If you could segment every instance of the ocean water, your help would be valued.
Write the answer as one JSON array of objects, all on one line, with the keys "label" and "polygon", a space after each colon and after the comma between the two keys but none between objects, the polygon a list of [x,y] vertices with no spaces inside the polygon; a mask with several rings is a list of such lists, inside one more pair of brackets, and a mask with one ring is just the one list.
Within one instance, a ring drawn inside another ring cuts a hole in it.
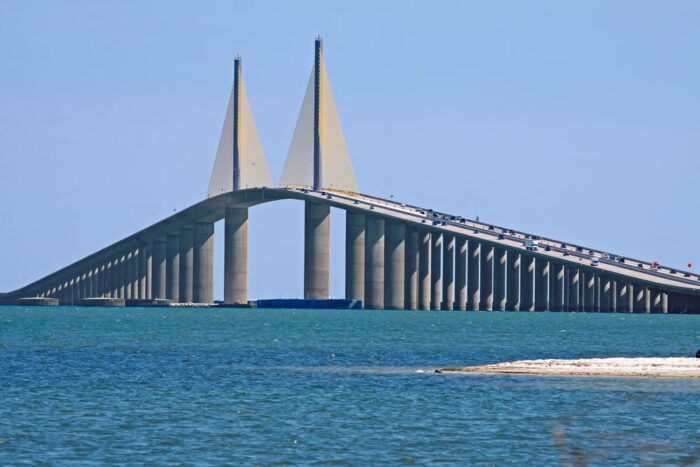
[{"label": "ocean water", "polygon": [[624,356],[693,356],[700,345],[700,316],[604,314],[347,311],[307,310],[23,308],[0,306],[0,465],[35,464],[200,464],[267,465],[526,464],[697,464],[700,460],[700,380],[508,376],[441,375],[428,372],[438,367],[487,363],[526,358],[570,358]]}]

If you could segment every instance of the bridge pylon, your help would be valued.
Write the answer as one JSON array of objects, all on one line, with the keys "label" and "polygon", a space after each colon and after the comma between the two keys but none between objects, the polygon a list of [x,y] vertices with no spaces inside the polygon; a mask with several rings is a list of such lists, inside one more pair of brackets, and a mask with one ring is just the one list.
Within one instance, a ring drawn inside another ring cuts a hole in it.
[{"label": "bridge pylon", "polygon": [[306,187],[316,190],[336,191],[357,193],[359,190],[335,104],[324,62],[322,38],[318,37],[315,41],[315,59],[285,163],[279,185],[285,187]]},{"label": "bridge pylon", "polygon": [[264,187],[272,187],[272,181],[247,94],[242,75],[242,59],[238,56],[234,62],[234,82],[229,99],[212,172],[207,193],[209,198],[223,193],[247,188]]}]

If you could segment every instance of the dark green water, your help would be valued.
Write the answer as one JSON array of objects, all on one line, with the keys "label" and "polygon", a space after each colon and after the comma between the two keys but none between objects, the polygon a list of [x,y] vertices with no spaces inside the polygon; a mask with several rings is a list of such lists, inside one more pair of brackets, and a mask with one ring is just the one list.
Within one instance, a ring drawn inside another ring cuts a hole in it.
[{"label": "dark green water", "polygon": [[0,465],[43,462],[47,464],[330,464],[554,464],[584,461],[593,464],[693,464],[700,458],[700,382],[686,380],[443,375],[423,373],[418,370],[528,358],[571,358],[621,356],[691,356],[700,346],[700,316],[525,313],[214,310],[30,308],[0,307]]}]

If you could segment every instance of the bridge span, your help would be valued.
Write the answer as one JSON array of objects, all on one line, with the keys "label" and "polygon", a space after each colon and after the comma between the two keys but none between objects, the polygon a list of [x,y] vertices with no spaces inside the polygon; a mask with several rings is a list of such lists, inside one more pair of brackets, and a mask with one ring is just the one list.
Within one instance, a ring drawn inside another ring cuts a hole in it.
[{"label": "bridge span", "polygon": [[[427,209],[364,195],[312,190],[305,188],[254,188],[224,193],[198,203],[31,284],[0,297],[7,304],[24,297],[57,297],[62,304],[75,304],[88,297],[123,298],[127,300],[169,299],[178,302],[212,303],[213,299],[214,223],[224,219],[226,233],[224,245],[224,303],[245,303],[247,299],[247,243],[248,209],[259,204],[292,198],[306,203],[304,298],[318,299],[329,298],[329,251],[330,207],[339,208],[346,212],[345,273],[346,298],[363,301],[365,308],[438,310],[571,311],[691,313],[700,305],[700,276],[654,269],[649,263],[608,261],[602,253],[543,239],[535,252],[525,246],[526,234],[448,215],[431,214]],[[598,266],[591,265],[591,258],[598,258]]]},{"label": "bridge span", "polygon": [[0,303],[15,304],[32,297],[58,299],[62,305],[74,305],[91,298],[117,298],[132,301],[170,300],[176,303],[213,303],[215,222],[224,220],[224,304],[245,304],[248,300],[248,211],[257,205],[291,198],[305,203],[304,268],[303,290],[305,299],[329,299],[330,255],[330,207],[346,211],[345,266],[345,297],[363,302],[365,309],[528,311],[580,311],[658,313],[700,313],[700,275],[509,229],[360,193],[344,139],[323,62],[321,40],[316,40],[314,64],[279,186],[273,187],[243,83],[241,60],[236,58],[234,80],[206,199],[20,289],[0,295]]}]

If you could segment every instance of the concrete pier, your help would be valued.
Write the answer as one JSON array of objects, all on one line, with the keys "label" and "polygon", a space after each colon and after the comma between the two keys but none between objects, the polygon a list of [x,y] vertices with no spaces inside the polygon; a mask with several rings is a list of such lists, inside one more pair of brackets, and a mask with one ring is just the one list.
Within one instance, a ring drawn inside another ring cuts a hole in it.
[{"label": "concrete pier", "polygon": [[304,299],[328,299],[330,295],[329,287],[330,269],[330,205],[305,201],[304,273]]},{"label": "concrete pier", "polygon": [[580,291],[579,282],[579,272],[578,268],[566,266],[567,281],[566,294],[566,310],[571,312],[580,311],[579,306],[579,295]]},{"label": "concrete pier", "polygon": [[668,313],[668,294],[661,291],[657,289],[651,289],[651,297],[652,303],[651,305],[653,313]]},{"label": "concrete pier", "polygon": [[385,247],[385,222],[383,218],[368,215],[366,218],[365,278],[365,288],[364,309],[383,309],[384,305]]},{"label": "concrete pier", "polygon": [[117,298],[125,298],[126,269],[125,265],[126,257],[123,253],[118,258],[118,264],[117,269],[118,273],[117,278]]},{"label": "concrete pier", "polygon": [[434,231],[431,236],[431,279],[432,283],[431,288],[431,309],[440,311],[442,303],[442,269],[441,265],[442,247],[443,238],[441,233]]},{"label": "concrete pier", "polygon": [[180,284],[179,297],[180,301],[184,303],[193,303],[193,290],[194,246],[194,232],[192,227],[181,229],[179,235],[179,242],[180,250],[179,259],[180,269],[179,280]]},{"label": "concrete pier", "polygon": [[550,262],[550,282],[551,286],[550,291],[550,310],[553,311],[559,312],[563,311],[564,281],[565,276],[564,271],[564,264],[558,263]]},{"label": "concrete pier", "polygon": [[454,235],[443,235],[443,270],[442,293],[442,310],[453,310],[455,299],[454,280],[455,240]]},{"label": "concrete pier", "polygon": [[419,301],[418,284],[419,254],[418,241],[418,232],[416,227],[406,225],[406,245],[405,260],[406,264],[405,273],[405,294],[404,305],[405,309],[414,310],[418,309],[418,299]]},{"label": "concrete pier", "polygon": [[513,250],[507,250],[507,286],[506,309],[509,311],[519,311],[520,273],[520,254]]},{"label": "concrete pier", "polygon": [[365,289],[365,244],[366,216],[362,213],[354,211],[346,211],[346,228],[345,251],[345,298],[351,300],[360,300],[364,301]]},{"label": "concrete pier", "polygon": [[619,286],[619,282],[616,280],[611,280],[611,290],[610,301],[611,299],[610,310],[612,312],[617,312],[618,310],[618,297],[617,290]]},{"label": "concrete pier", "polygon": [[152,286],[153,282],[152,275],[153,268],[152,253],[152,246],[147,246],[145,252],[146,250],[146,267],[145,271],[146,277],[146,284],[145,299],[153,299],[152,290]]},{"label": "concrete pier", "polygon": [[612,298],[611,300],[612,290],[612,281],[606,277],[600,276],[600,312],[611,312],[611,306]]},{"label": "concrete pier", "polygon": [[479,309],[486,311],[493,311],[493,280],[494,246],[483,243],[480,246],[481,253],[480,254],[480,296]]},{"label": "concrete pier", "polygon": [[213,283],[214,259],[213,255],[214,243],[214,224],[210,222],[199,222],[194,224],[193,269],[193,301],[196,303],[213,303]]},{"label": "concrete pier", "polygon": [[467,240],[463,237],[458,237],[456,241],[455,280],[455,308],[459,310],[467,310]]},{"label": "concrete pier", "polygon": [[[125,254],[124,273],[124,299],[130,299],[134,298],[132,292],[132,285],[134,277],[133,275],[133,252],[130,251]],[[78,284],[79,278],[76,281],[76,285]],[[76,300],[80,297],[75,296]]]},{"label": "concrete pier", "polygon": [[507,258],[506,249],[499,247],[494,247],[494,298],[493,309],[499,311],[506,311],[507,286],[506,282],[507,272]]},{"label": "concrete pier", "polygon": [[166,242],[166,298],[171,300],[174,302],[179,302],[179,290],[180,286],[179,281],[180,264],[179,257],[179,253],[180,249],[179,244],[179,236],[176,234],[168,234]]},{"label": "concrete pier", "polygon": [[[137,301],[140,297],[139,292],[139,249],[133,249],[132,252],[132,258],[130,267],[131,285],[131,298]],[[87,295],[85,298],[89,298]]]},{"label": "concrete pier", "polygon": [[619,282],[617,289],[617,295],[618,311],[623,312],[630,312],[629,305],[628,295],[629,291],[628,290],[628,284],[624,282]]},{"label": "concrete pier", "polygon": [[467,255],[467,262],[468,266],[467,271],[467,310],[479,310],[480,296],[479,282],[480,274],[480,246],[478,242],[470,239],[468,242]]},{"label": "concrete pier", "polygon": [[648,287],[644,287],[644,299],[643,297],[644,303],[644,313],[648,313],[647,314],[651,313],[652,309],[651,291],[649,287],[647,286]]},{"label": "concrete pier", "polygon": [[106,262],[102,275],[101,284],[102,292],[101,296],[104,298],[112,298],[112,277],[111,279],[112,271],[112,260]]},{"label": "concrete pier", "polygon": [[[166,243],[164,239],[154,241],[151,248],[152,252],[152,299],[161,299],[166,298]],[[111,298],[120,298],[113,295]]]},{"label": "concrete pier", "polygon": [[666,292],[661,292],[661,312],[665,314],[669,313],[669,294]]},{"label": "concrete pier", "polygon": [[550,278],[549,280],[550,265],[547,260],[538,257],[535,261],[535,268],[534,309],[537,311],[550,311],[550,293],[549,288]]},{"label": "concrete pier", "polygon": [[430,231],[421,229],[419,233],[419,306],[421,310],[429,310],[431,302],[431,287],[432,283],[431,274],[431,235]]},{"label": "concrete pier", "polygon": [[224,304],[246,304],[248,299],[248,208],[225,208],[224,265]]},{"label": "concrete pier", "polygon": [[520,303],[519,311],[534,311],[534,291],[535,269],[535,258],[529,255],[521,254],[521,274]]},{"label": "concrete pier", "polygon": [[384,309],[404,309],[405,291],[404,283],[405,279],[405,223],[397,221],[388,221],[385,225],[386,232],[385,255],[385,290]]},{"label": "concrete pier", "polygon": [[138,281],[139,297],[141,299],[149,299],[148,295],[146,291],[147,279],[147,250],[143,245],[139,249],[138,261],[139,265],[139,277]]},{"label": "concrete pier", "polygon": [[582,273],[584,284],[584,290],[582,307],[582,311],[591,312],[595,312],[599,311],[597,304],[595,288],[596,290],[596,276],[591,272],[584,272]]},{"label": "concrete pier", "polygon": [[645,291],[643,286],[634,283],[633,288],[633,305],[632,309],[634,313],[645,313],[644,299],[645,297]]}]

